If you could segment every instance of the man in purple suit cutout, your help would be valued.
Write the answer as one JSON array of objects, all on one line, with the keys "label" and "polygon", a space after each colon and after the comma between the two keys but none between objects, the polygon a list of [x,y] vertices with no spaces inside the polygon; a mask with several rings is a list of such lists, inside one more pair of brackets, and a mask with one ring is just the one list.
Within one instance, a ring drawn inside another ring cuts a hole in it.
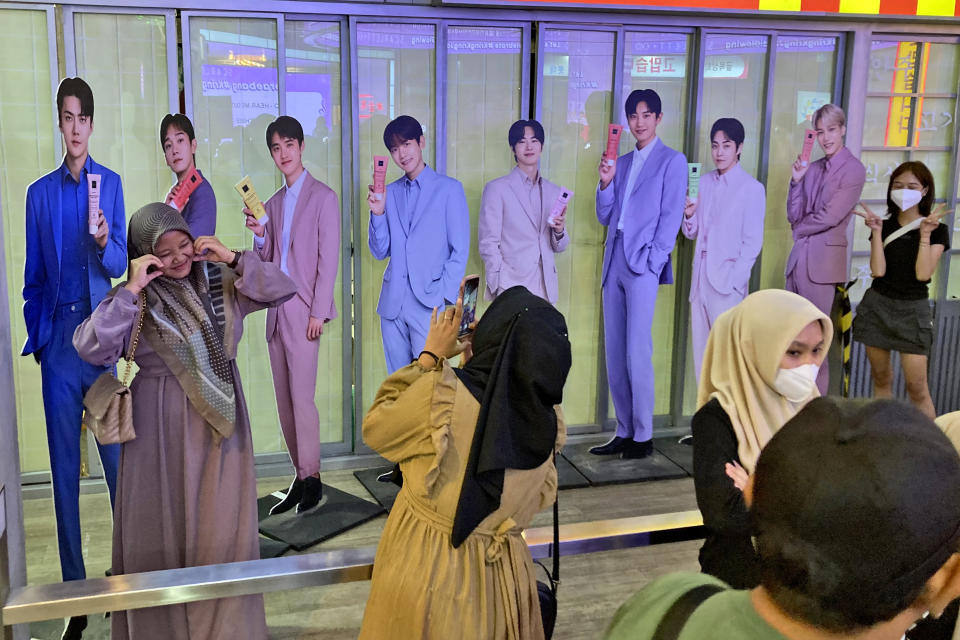
[{"label": "man in purple suit cutout", "polygon": [[602,273],[603,304],[607,373],[617,417],[616,436],[604,445],[593,447],[590,452],[597,455],[619,455],[624,458],[643,458],[652,454],[652,421],[654,405],[654,385],[652,327],[658,285],[673,283],[671,255],[682,220],[687,184],[686,158],[683,154],[666,146],[656,135],[656,129],[662,118],[661,101],[655,90],[634,90],[627,98],[625,110],[630,130],[637,142],[635,149],[615,160],[601,160],[596,200],[597,220],[608,227]]},{"label": "man in purple suit cutout", "polygon": [[[821,107],[814,113],[813,120],[818,142],[826,156],[811,163],[804,163],[799,156],[793,165],[787,200],[787,216],[792,228],[794,243],[785,268],[786,289],[805,297],[830,317],[838,284],[846,281],[848,274],[848,251],[847,228],[850,215],[860,199],[865,180],[865,166],[844,146],[845,114],[841,108],[831,103]],[[821,394],[828,393],[829,366],[821,366],[816,381]]]}]

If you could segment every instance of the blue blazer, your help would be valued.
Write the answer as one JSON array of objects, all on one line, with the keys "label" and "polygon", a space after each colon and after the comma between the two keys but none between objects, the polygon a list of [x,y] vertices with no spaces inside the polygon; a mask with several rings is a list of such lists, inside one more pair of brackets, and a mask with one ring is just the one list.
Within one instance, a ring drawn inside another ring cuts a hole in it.
[{"label": "blue blazer", "polygon": [[[61,166],[29,185],[26,194],[26,250],[24,272],[23,307],[27,336],[20,355],[36,353],[48,343],[51,334],[53,315],[58,303],[62,248],[62,187]],[[121,278],[127,266],[125,211],[120,177],[112,171],[88,158],[87,171],[102,175],[100,205],[110,229],[105,249],[88,252],[87,260],[91,310],[95,308],[111,288],[111,278]]]},{"label": "blue blazer", "polygon": [[465,272],[469,252],[470,236],[469,214],[463,187],[458,180],[438,174],[427,165],[420,174],[421,190],[413,215],[409,221],[401,221],[399,210],[400,189],[404,189],[403,177],[387,185],[385,214],[378,216],[370,213],[368,244],[374,257],[379,260],[389,256],[390,260],[385,271],[377,309],[378,314],[385,319],[394,319],[399,316],[407,285],[405,280],[409,279],[410,287],[419,302],[427,307],[442,307],[445,303],[454,304],[458,296],[460,284]]},{"label": "blue blazer", "polygon": [[601,284],[605,283],[611,260],[615,236],[621,212],[624,208],[631,213],[624,221],[623,234],[623,246],[628,266],[638,275],[650,272],[658,276],[661,284],[673,283],[671,256],[682,221],[687,187],[687,164],[684,154],[670,148],[659,139],[640,171],[631,194],[624,194],[633,158],[632,151],[618,158],[614,179],[607,189],[597,191],[596,200],[597,217],[601,224],[608,226],[602,273]]}]

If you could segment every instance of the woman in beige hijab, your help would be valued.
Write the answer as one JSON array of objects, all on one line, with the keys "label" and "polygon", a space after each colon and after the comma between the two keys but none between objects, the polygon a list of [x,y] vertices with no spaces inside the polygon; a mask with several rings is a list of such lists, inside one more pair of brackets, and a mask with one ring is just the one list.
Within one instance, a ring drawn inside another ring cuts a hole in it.
[{"label": "woman in beige hijab", "polygon": [[742,491],[762,448],[779,428],[810,400],[819,395],[816,384],[817,374],[832,338],[833,330],[829,318],[803,297],[787,291],[770,289],[756,292],[718,318],[709,334],[698,391],[698,410],[692,421],[694,448],[694,476],[697,501],[709,533],[699,557],[703,572],[719,577],[736,589],[752,588],[759,583],[759,563],[752,543],[750,523]]}]

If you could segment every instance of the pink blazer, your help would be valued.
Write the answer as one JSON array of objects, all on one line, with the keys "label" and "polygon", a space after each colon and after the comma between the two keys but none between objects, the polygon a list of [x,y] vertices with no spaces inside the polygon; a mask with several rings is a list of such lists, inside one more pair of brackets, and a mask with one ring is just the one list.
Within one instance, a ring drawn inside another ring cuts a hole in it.
[{"label": "pink blazer", "polygon": [[[337,317],[334,289],[339,260],[340,238],[340,216],[337,194],[307,172],[296,206],[290,234],[290,245],[287,258],[288,274],[297,285],[297,294],[310,310],[310,316],[327,322]],[[283,203],[285,187],[281,187],[264,205],[269,218],[266,226],[263,246],[258,251],[261,259],[279,264],[281,256],[281,242],[284,212]],[[277,308],[270,308],[267,315],[266,336],[270,340],[276,329]]]},{"label": "pink blazer", "polygon": [[519,168],[514,168],[510,173],[487,183],[483,189],[478,225],[478,247],[485,269],[486,299],[491,300],[504,290],[517,285],[522,285],[535,294],[555,304],[558,298],[558,278],[553,254],[564,251],[570,242],[567,229],[561,238],[557,239],[547,221],[552,207],[560,193],[561,187],[541,177],[542,201],[537,187],[524,182],[525,176]]},{"label": "pink blazer", "polygon": [[865,180],[865,167],[845,146],[829,160],[822,158],[812,163],[801,181],[790,185],[787,201],[787,217],[793,231],[794,246],[788,259],[785,273],[790,274],[795,268],[800,256],[805,254],[808,274],[798,274],[814,283],[825,284],[845,282],[847,278],[848,248],[846,229],[852,211],[860,199]]}]

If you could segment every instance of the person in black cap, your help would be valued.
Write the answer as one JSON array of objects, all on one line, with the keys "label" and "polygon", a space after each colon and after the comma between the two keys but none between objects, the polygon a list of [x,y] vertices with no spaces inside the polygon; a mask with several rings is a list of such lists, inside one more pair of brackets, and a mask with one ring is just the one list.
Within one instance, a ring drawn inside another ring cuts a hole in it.
[{"label": "person in black cap", "polygon": [[402,469],[403,483],[378,545],[370,593],[360,634],[360,639],[540,640],[544,639],[533,561],[521,533],[537,512],[555,502],[557,483],[554,455],[566,440],[560,405],[572,358],[564,316],[547,302],[518,285],[500,293],[477,324],[462,368],[452,369],[448,359],[460,352],[457,335],[462,313],[462,286],[457,305],[440,312],[434,309],[424,349],[418,359],[385,379],[363,422],[363,442]]},{"label": "person in black cap", "polygon": [[620,608],[605,636],[609,639],[670,637],[686,640],[698,638],[750,640],[756,639],[799,640],[898,640],[926,614],[938,616],[960,592],[960,456],[945,435],[917,409],[892,400],[840,405],[824,398],[813,400],[775,435],[762,452],[746,490],[756,528],[756,541],[761,560],[761,585],[750,591],[735,591],[709,575],[673,574],[650,584]]}]

